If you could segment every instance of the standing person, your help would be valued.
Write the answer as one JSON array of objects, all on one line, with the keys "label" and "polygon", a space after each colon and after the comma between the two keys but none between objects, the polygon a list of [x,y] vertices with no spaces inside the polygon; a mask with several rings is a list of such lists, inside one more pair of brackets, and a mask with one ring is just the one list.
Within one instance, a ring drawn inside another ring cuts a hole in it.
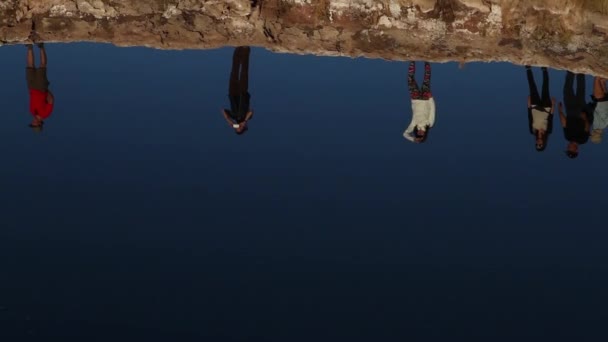
[{"label": "standing person", "polygon": [[[566,77],[566,81],[564,87],[564,105],[560,102],[559,105],[560,121],[564,129],[564,137],[568,142],[566,154],[569,158],[576,158],[579,153],[579,146],[588,142],[590,130],[590,119],[586,112],[585,93],[585,75],[581,74],[576,74],[576,94],[573,88],[575,75],[568,70]],[[565,105],[566,114],[563,113],[564,106]]]},{"label": "standing person", "polygon": [[36,69],[34,53],[34,48],[32,44],[27,44],[27,58],[26,77],[30,100],[30,112],[33,117],[29,126],[38,133],[42,130],[44,122],[52,113],[54,106],[54,97],[49,88],[50,83],[47,78],[47,56],[44,43],[37,44],[40,51],[40,66]]},{"label": "standing person", "polygon": [[549,136],[552,133],[555,102],[555,99],[550,97],[549,88],[549,75],[546,67],[542,67],[543,78],[542,89],[542,97],[539,93],[535,82],[533,73],[530,66],[526,66],[527,79],[529,87],[528,106],[528,117],[530,133],[535,136],[536,146],[536,150],[540,152],[545,150]]},{"label": "standing person", "polygon": [[435,120],[435,102],[431,90],[431,65],[427,62],[424,63],[425,69],[423,83],[420,89],[415,79],[415,72],[416,64],[413,60],[409,65],[408,74],[408,85],[412,107],[412,118],[411,122],[403,134],[405,138],[415,143],[422,143],[426,141],[428,137],[430,129],[434,126]]},{"label": "standing person", "polygon": [[248,79],[249,65],[250,47],[245,46],[235,48],[233,55],[233,60],[229,82],[229,97],[231,109],[223,109],[223,115],[228,124],[234,129],[236,134],[240,135],[245,133],[248,129],[248,121],[253,117],[253,112],[250,106],[250,95],[248,91]]},{"label": "standing person", "polygon": [[591,141],[597,144],[601,142],[604,130],[608,127],[608,94],[606,82],[606,79],[598,77],[594,77],[594,88],[592,98],[594,107],[595,106],[593,118],[593,122],[591,136]]}]

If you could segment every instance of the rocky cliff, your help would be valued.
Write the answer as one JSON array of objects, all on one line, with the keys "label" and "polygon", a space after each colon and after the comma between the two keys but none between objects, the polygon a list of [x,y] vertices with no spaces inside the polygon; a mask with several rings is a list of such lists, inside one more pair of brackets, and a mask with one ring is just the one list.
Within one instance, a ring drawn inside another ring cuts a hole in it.
[{"label": "rocky cliff", "polygon": [[0,5],[0,41],[4,44],[27,42],[33,25],[42,40],[56,42],[92,41],[112,43],[121,46],[135,45],[166,49],[205,49],[228,45],[246,45],[259,46],[281,52],[380,58],[402,60],[457,61],[508,61],[519,64],[545,65],[590,74],[608,76],[608,0],[110,0],[1,0]]}]

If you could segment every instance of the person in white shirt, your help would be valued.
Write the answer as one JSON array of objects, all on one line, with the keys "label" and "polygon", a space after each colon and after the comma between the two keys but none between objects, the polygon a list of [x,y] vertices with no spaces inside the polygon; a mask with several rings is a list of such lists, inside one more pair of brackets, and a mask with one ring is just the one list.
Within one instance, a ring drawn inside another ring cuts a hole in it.
[{"label": "person in white shirt", "polygon": [[592,130],[590,139],[594,143],[599,144],[602,140],[604,131],[608,126],[608,93],[606,79],[599,77],[594,77],[594,88],[592,97],[594,109]]},{"label": "person in white shirt", "polygon": [[435,102],[431,90],[431,65],[427,62],[424,63],[425,67],[424,77],[422,86],[420,89],[415,79],[415,72],[416,64],[413,60],[409,65],[408,74],[408,84],[412,106],[412,118],[411,122],[403,134],[405,138],[415,143],[422,143],[426,141],[428,137],[430,129],[434,126],[435,120]]},{"label": "person in white shirt", "polygon": [[526,70],[529,89],[529,94],[527,103],[528,109],[529,132],[535,137],[536,145],[536,150],[540,152],[544,151],[547,145],[549,135],[552,133],[555,104],[555,98],[550,98],[549,87],[549,75],[546,67],[542,68],[543,77],[542,90],[542,97],[539,93],[535,82],[533,73],[530,66],[526,66]]}]

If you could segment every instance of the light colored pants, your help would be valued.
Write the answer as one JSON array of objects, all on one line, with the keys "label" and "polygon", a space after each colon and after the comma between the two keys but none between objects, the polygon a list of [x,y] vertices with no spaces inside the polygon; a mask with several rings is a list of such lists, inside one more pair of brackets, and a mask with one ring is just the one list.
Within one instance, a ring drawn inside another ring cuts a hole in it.
[{"label": "light colored pants", "polygon": [[600,129],[602,130],[607,128],[608,126],[608,101],[603,101],[605,102],[598,102],[594,113],[593,129]]}]

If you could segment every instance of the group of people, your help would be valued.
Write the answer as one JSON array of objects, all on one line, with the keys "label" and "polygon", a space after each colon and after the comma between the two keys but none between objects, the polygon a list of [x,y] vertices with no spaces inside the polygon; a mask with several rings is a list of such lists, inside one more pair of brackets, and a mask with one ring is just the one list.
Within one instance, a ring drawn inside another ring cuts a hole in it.
[{"label": "group of people", "polygon": [[[586,84],[585,75],[567,72],[563,92],[563,102],[559,102],[558,107],[560,122],[563,128],[564,138],[568,141],[565,153],[570,158],[577,158],[580,145],[587,143],[590,138],[595,143],[601,142],[604,129],[608,126],[608,93],[606,89],[606,79],[599,77],[594,77],[594,87],[590,102],[586,102]],[[542,68],[543,79],[541,95],[539,94],[531,67],[526,65],[526,70],[529,88],[528,105],[529,132],[535,137],[537,151],[543,151],[547,147],[548,139],[552,132],[556,100],[549,95],[549,74],[547,68]]]},{"label": "group of people", "polygon": [[[563,103],[559,102],[557,107],[565,138],[568,142],[565,154],[570,158],[576,158],[579,153],[579,146],[586,143],[590,138],[593,143],[601,143],[604,130],[608,127],[608,95],[606,79],[599,77],[595,77],[593,91],[590,102],[586,102],[585,87],[585,75],[567,72],[563,93]],[[427,140],[429,133],[435,122],[435,103],[431,89],[431,64],[424,61],[424,73],[422,87],[419,87],[415,79],[416,63],[410,62],[408,70],[408,85],[412,108],[412,120],[402,136],[415,143],[422,143]],[[556,101],[549,93],[549,73],[546,67],[541,68],[543,77],[542,90],[539,94],[531,67],[526,65],[526,71],[529,88],[529,94],[527,103],[528,113],[529,130],[535,139],[536,150],[540,152],[546,149],[549,137],[553,130],[553,115],[555,111]],[[576,79],[576,89],[573,87]]]},{"label": "group of people", "polygon": [[[36,67],[34,44],[26,44],[27,51],[26,78],[30,101],[30,112],[32,117],[29,127],[36,132],[41,132],[44,126],[44,122],[50,117],[53,111],[55,102],[53,93],[49,89],[50,83],[47,77],[47,55],[44,43],[36,43],[40,53],[40,63]],[[230,109],[224,109],[223,112],[224,117],[230,126],[239,135],[244,134],[248,129],[247,123],[254,116],[250,106],[250,95],[248,91],[248,80],[250,47],[246,46],[241,46],[234,50],[232,67],[230,75],[228,95],[230,104]]]},{"label": "group of people", "polygon": [[[608,93],[605,79],[596,76],[590,102],[586,102],[585,87],[585,75],[567,72],[563,95],[563,103],[559,102],[557,107],[565,138],[568,142],[566,150],[567,157],[576,158],[579,152],[579,146],[590,140],[595,143],[601,142],[604,129],[608,128]],[[230,109],[223,109],[222,113],[226,121],[236,134],[241,135],[248,131],[248,122],[252,119],[251,96],[249,92],[249,68],[250,46],[241,46],[234,49],[228,89]],[[412,110],[412,119],[402,136],[415,143],[425,143],[435,122],[435,102],[431,89],[431,64],[424,61],[424,73],[422,86],[418,85],[415,77],[416,71],[416,62],[409,62],[407,78]],[[529,130],[535,139],[536,151],[545,151],[553,128],[553,118],[557,101],[551,97],[549,89],[549,73],[546,67],[542,68],[542,89],[539,93],[531,66],[525,66],[529,88],[529,94],[527,103]],[[42,130],[46,119],[50,117],[54,107],[54,97],[49,88],[50,83],[47,77],[47,56],[44,43],[37,44],[40,54],[40,65],[36,67],[33,43],[26,45],[27,51],[26,79],[30,97],[30,110],[32,117],[29,127],[38,132]]]}]

